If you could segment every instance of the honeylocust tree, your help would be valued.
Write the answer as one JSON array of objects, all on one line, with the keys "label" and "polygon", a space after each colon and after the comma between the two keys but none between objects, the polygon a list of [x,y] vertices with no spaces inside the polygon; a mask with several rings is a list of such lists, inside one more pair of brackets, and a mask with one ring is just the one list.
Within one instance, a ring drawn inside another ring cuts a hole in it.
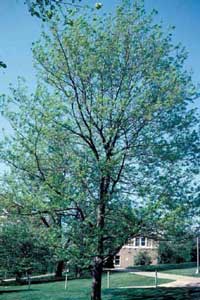
[{"label": "honeylocust tree", "polygon": [[[184,62],[187,56],[185,50],[179,45],[173,46],[171,33],[163,33],[161,26],[154,22],[154,12],[147,14],[142,4],[135,3],[133,6],[126,1],[117,9],[115,14],[106,16],[91,14],[89,10],[81,14],[71,11],[70,24],[63,21],[64,17],[59,14],[51,18],[48,33],[43,33],[41,40],[34,45],[33,52],[40,82],[34,95],[29,95],[22,86],[13,90],[13,96],[2,98],[3,114],[9,119],[14,131],[14,135],[2,143],[1,159],[10,165],[10,174],[5,176],[3,189],[5,194],[10,193],[9,201],[10,209],[25,214],[38,214],[48,219],[59,218],[62,230],[61,239],[72,261],[83,255],[85,264],[90,265],[93,278],[91,300],[101,300],[101,281],[104,262],[111,256],[115,255],[128,238],[140,234],[161,236],[168,232],[175,235],[177,227],[180,236],[184,226],[190,226],[189,221],[184,223],[192,205],[192,179],[198,171],[199,138],[196,131],[198,119],[189,105],[197,95],[191,79],[191,75],[184,70]],[[176,226],[181,219],[182,226]]]},{"label": "honeylocust tree", "polygon": [[[41,19],[45,22],[50,20],[58,10],[64,15],[65,15],[65,22],[71,24],[69,23],[73,20],[67,18],[66,12],[66,8],[67,9],[71,10],[71,8],[81,9],[83,6],[82,0],[73,0],[69,1],[61,0],[44,0],[46,1],[40,0],[26,0],[25,3],[27,4],[29,12],[31,13],[31,15]],[[94,7],[98,10],[102,8],[102,3],[100,2],[96,2]],[[65,13],[63,11],[64,9]]]},{"label": "honeylocust tree", "polygon": [[81,0],[71,0],[67,1],[63,0],[44,0],[46,1],[40,0],[26,0],[25,3],[27,4],[29,12],[30,12],[32,16],[36,16],[38,18],[42,19],[43,21],[47,21],[53,17],[57,10],[63,11],[61,10],[64,9],[74,7],[78,8],[82,7],[80,5]]}]

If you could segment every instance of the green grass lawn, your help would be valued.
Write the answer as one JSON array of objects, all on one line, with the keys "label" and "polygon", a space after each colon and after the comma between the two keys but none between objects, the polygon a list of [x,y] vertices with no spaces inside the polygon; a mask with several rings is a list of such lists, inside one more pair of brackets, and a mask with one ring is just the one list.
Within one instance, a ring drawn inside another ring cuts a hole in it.
[{"label": "green grass lawn", "polygon": [[[63,291],[63,285],[54,283],[49,284],[35,285],[30,292],[23,287],[22,290],[18,289],[18,292],[8,293],[4,293],[0,295],[0,299],[5,300],[65,300],[88,300],[90,299],[88,283],[87,284],[84,279],[83,282],[77,281],[76,285],[72,284],[68,291]],[[152,288],[142,289],[136,288],[138,289],[103,289],[103,295],[102,300],[167,300],[200,300],[200,289],[190,288]]]},{"label": "green grass lawn", "polygon": [[[200,300],[200,288],[165,288],[131,289],[130,288],[124,289],[120,289],[120,287],[141,286],[145,285],[150,286],[154,286],[154,278],[152,273],[152,278],[123,272],[112,273],[110,277],[110,289],[106,289],[107,276],[104,274],[103,281],[103,300],[145,300],[143,299],[160,300]],[[28,291],[27,286],[18,286],[0,287],[0,300],[90,300],[90,293],[91,279],[80,279],[78,280],[72,280],[68,281],[68,289],[64,291],[64,281],[50,283],[36,284],[32,285],[30,291]],[[193,276],[200,276],[195,274],[196,268],[194,263],[185,263],[183,264],[176,264],[139,267],[140,270],[155,271],[155,267],[160,272],[180,275]],[[159,279],[159,284],[169,282],[171,280],[163,279]]]},{"label": "green grass lawn", "polygon": [[164,273],[173,274],[186,276],[199,277],[200,277],[200,274],[196,274],[195,271],[196,273],[196,268],[195,267],[193,268],[178,269],[178,268],[168,270],[162,271]]},{"label": "green grass lawn", "polygon": [[[32,285],[30,291],[27,290],[27,286],[19,286],[1,287],[0,292],[4,292],[0,294],[0,299],[5,300],[90,300],[90,293],[91,279],[81,279],[79,280],[70,280],[68,283],[68,288],[65,292],[64,287],[64,282],[58,282],[42,284],[38,284]],[[111,275],[110,280],[110,285],[111,289],[106,289],[106,276],[104,276],[103,281],[103,300],[120,299],[134,299],[130,297],[131,291],[135,292],[131,289],[115,289],[118,287],[127,286],[137,286],[148,285],[146,286],[154,285],[154,278],[135,275],[128,273],[116,273]],[[159,284],[171,281],[170,280],[160,279]],[[156,290],[154,287],[152,290]],[[143,299],[141,298],[135,298],[138,299]]]},{"label": "green grass lawn", "polygon": [[158,289],[153,288],[150,288],[146,289],[128,289],[124,291],[118,289],[114,290],[107,290],[106,292],[106,296],[102,298],[104,299],[102,300],[199,300],[200,298],[200,288],[156,288]]},{"label": "green grass lawn", "polygon": [[136,268],[142,271],[150,271],[154,272],[156,268],[158,272],[160,272],[172,274],[179,275],[189,276],[196,277],[200,277],[200,274],[196,274],[196,263],[182,263],[178,264],[162,264],[155,266],[149,265],[151,266],[141,266]]}]

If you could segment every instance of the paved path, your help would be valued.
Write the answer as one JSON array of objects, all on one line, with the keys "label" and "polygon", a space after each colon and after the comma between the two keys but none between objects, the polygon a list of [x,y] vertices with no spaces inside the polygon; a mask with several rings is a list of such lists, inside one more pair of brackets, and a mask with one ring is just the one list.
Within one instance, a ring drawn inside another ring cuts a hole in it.
[{"label": "paved path", "polygon": [[[163,273],[158,272],[157,274],[158,278],[165,279],[170,279],[174,281],[168,283],[160,284],[159,287],[200,287],[200,278],[187,276],[177,275],[173,274]],[[136,272],[130,272],[133,274],[145,276],[151,277],[155,276],[153,272],[142,272],[138,271]],[[147,286],[146,287],[147,289]]]}]

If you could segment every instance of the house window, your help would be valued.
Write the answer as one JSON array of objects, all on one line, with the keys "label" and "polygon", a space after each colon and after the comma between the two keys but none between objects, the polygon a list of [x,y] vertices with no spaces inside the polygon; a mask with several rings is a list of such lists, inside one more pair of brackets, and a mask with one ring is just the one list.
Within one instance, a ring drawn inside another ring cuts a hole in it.
[{"label": "house window", "polygon": [[146,241],[145,237],[141,237],[141,246],[146,246]]},{"label": "house window", "polygon": [[140,246],[140,239],[141,238],[137,237],[135,239],[135,246],[138,247]]},{"label": "house window", "polygon": [[128,246],[133,246],[133,239],[129,239],[127,243]]},{"label": "house window", "polygon": [[114,257],[114,265],[116,266],[120,266],[120,256],[118,255]]},{"label": "house window", "polygon": [[136,237],[135,240],[135,247],[143,247],[147,246],[147,239],[144,237]]}]

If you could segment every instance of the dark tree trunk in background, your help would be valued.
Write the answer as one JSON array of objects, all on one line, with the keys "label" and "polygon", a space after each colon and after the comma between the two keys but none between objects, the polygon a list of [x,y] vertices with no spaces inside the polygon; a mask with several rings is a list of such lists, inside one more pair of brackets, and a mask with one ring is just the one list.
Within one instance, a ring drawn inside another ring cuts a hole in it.
[{"label": "dark tree trunk in background", "polygon": [[[63,269],[64,271],[64,262],[65,261],[61,260],[59,261],[58,261],[56,270],[55,277],[60,278],[58,277],[62,277]],[[59,237],[61,241],[62,237],[61,232],[62,228],[62,216],[61,214],[57,214],[56,219],[56,223],[58,227],[59,225],[59,227],[61,230],[60,229],[60,233]]]},{"label": "dark tree trunk in background", "polygon": [[62,260],[58,262],[57,265],[55,276],[56,277],[62,277],[62,275],[64,267],[64,261]]},{"label": "dark tree trunk in background", "polygon": [[92,272],[92,279],[93,279],[92,283],[92,287],[91,300],[101,300],[101,288],[102,276],[103,266],[103,262],[102,258],[97,256],[96,258],[95,256]]},{"label": "dark tree trunk in background", "polygon": [[76,266],[75,269],[75,275],[77,279],[80,278],[81,278],[82,274],[82,269],[80,267]]}]

